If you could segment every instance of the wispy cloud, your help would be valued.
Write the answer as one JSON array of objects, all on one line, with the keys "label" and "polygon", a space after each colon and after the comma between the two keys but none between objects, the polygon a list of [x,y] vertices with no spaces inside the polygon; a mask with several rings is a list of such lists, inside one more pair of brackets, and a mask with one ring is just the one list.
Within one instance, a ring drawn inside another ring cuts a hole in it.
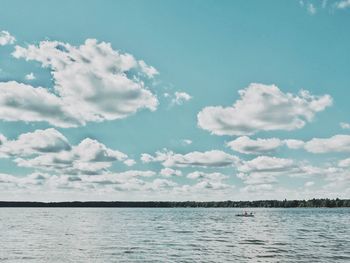
[{"label": "wispy cloud", "polygon": [[7,31],[0,31],[0,46],[8,45],[13,44],[14,44],[16,40],[14,36],[13,36]]},{"label": "wispy cloud", "polygon": [[307,10],[309,14],[313,15],[316,14],[317,10],[315,6],[311,3],[310,2],[307,6]]},{"label": "wispy cloud", "polygon": [[344,1],[340,1],[335,3],[335,7],[338,9],[346,9],[350,7],[350,0],[342,0]]},{"label": "wispy cloud", "polygon": [[341,128],[344,129],[350,129],[350,123],[341,122],[340,125]]},{"label": "wispy cloud", "polygon": [[172,99],[172,103],[174,104],[181,105],[185,102],[186,102],[192,99],[192,95],[191,97],[188,93],[184,92],[180,92],[176,91],[174,94],[174,98]]},{"label": "wispy cloud", "polygon": [[35,80],[36,78],[33,72],[30,73],[26,75],[25,74],[25,79],[30,81],[31,80]]}]

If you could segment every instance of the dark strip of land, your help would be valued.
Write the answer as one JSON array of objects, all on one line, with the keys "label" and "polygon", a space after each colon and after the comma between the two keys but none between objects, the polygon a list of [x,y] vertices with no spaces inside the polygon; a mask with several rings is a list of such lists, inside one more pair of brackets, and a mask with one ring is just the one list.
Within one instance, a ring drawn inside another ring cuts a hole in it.
[{"label": "dark strip of land", "polygon": [[120,208],[124,207],[137,208],[179,208],[183,207],[202,208],[255,208],[253,207],[262,208],[294,208],[303,207],[307,208],[316,207],[327,207],[331,208],[340,207],[350,207],[350,199],[321,199],[299,200],[288,200],[270,200],[248,201],[213,201],[207,202],[185,201],[178,202],[172,201],[88,201],[82,202],[78,201],[70,202],[39,202],[17,201],[0,201],[0,207],[80,207],[84,208],[95,207],[101,207]]}]

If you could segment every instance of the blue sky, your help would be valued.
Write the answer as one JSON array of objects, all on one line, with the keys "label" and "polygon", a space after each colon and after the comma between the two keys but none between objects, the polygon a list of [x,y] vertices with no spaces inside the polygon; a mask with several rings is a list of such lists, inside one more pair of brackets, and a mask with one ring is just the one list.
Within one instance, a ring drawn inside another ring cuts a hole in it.
[{"label": "blue sky", "polygon": [[350,1],[102,1],[25,1],[2,1],[0,29],[0,200],[193,200],[235,200],[277,198],[350,197],[350,119],[349,115],[350,55],[345,51],[349,48]]}]

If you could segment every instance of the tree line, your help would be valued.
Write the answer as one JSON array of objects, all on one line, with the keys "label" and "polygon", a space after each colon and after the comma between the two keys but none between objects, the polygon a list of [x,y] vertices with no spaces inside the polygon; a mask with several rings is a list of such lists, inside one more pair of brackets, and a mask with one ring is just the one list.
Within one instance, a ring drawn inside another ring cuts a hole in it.
[{"label": "tree line", "polygon": [[325,207],[329,208],[344,207],[350,207],[350,199],[331,199],[326,198],[326,199],[295,200],[268,200],[246,201],[199,201],[201,202],[195,201],[90,201],[82,202],[78,201],[68,202],[38,202],[16,201],[0,201],[0,207],[87,207],[116,207],[162,208],[187,208],[185,207],[194,208],[302,208]]}]

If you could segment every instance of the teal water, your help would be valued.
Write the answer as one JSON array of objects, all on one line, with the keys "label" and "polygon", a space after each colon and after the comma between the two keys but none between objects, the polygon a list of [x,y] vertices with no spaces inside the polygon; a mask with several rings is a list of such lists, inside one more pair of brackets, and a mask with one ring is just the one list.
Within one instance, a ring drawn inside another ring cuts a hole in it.
[{"label": "teal water", "polygon": [[350,209],[246,209],[255,213],[254,218],[235,217],[243,209],[230,209],[154,208],[0,208],[0,262],[328,262],[350,262]]}]

